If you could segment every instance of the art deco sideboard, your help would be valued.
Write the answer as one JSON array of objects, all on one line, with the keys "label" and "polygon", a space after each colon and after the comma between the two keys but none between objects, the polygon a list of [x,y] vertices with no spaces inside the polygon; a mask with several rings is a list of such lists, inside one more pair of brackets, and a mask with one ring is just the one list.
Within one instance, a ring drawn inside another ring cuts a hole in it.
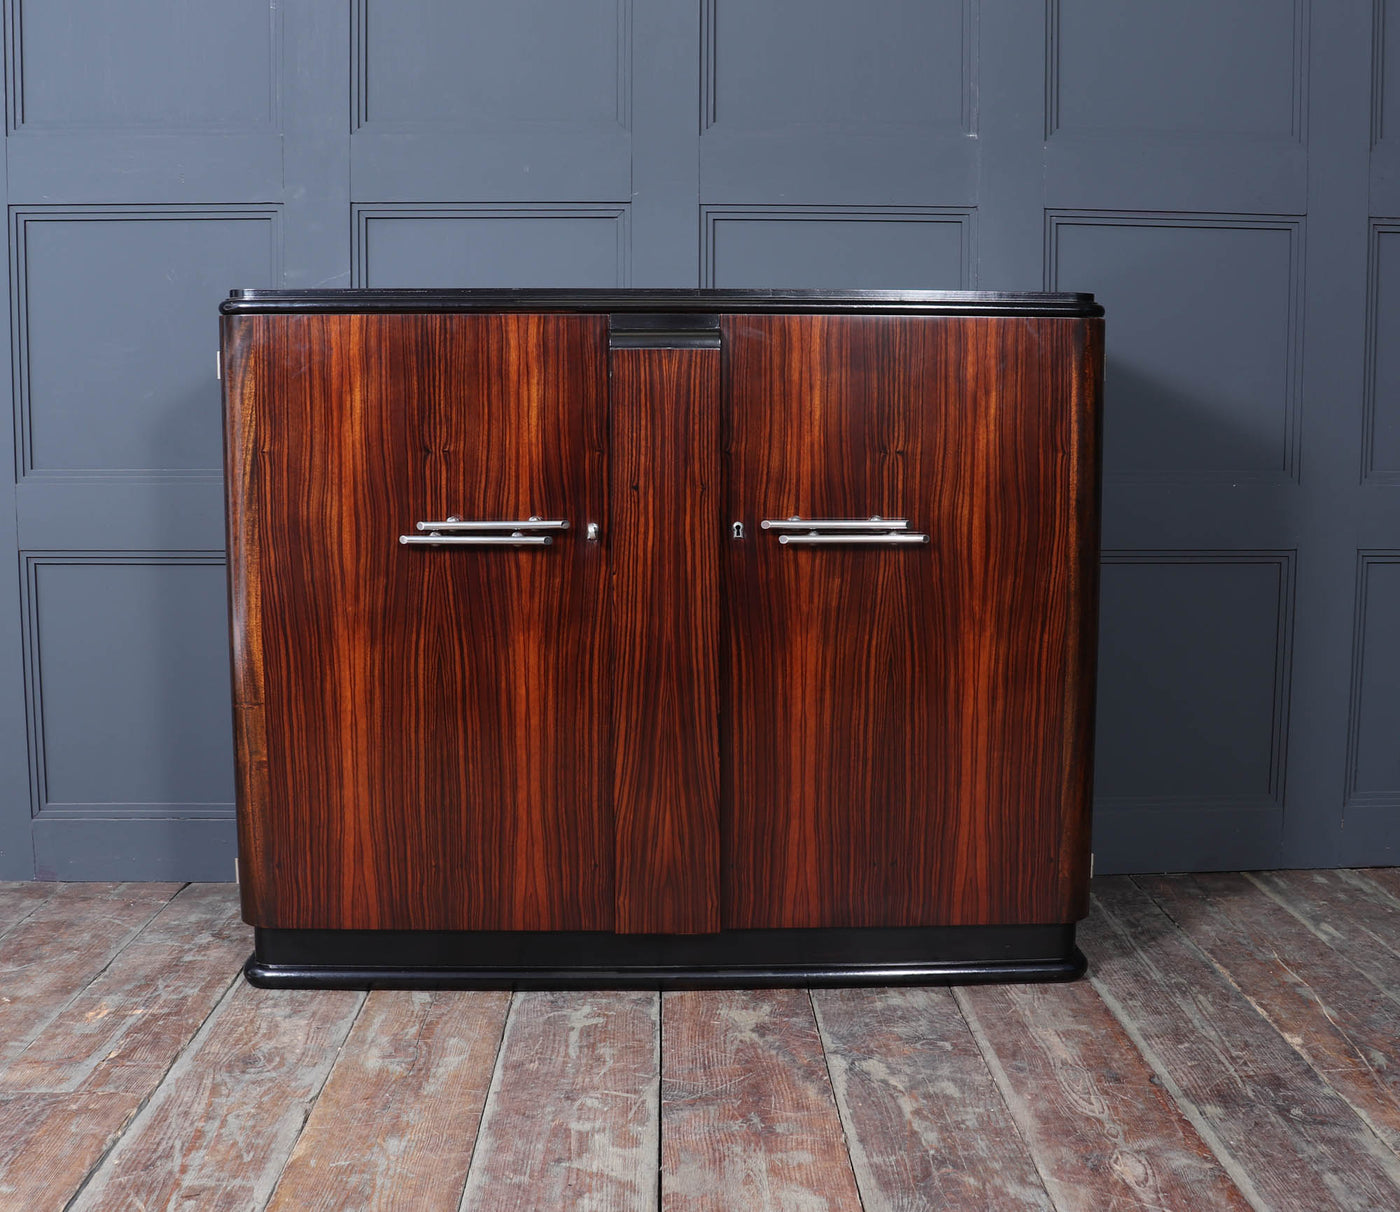
[{"label": "art deco sideboard", "polygon": [[257,942],[246,973],[258,985],[658,986],[1072,978],[1084,969],[1073,926],[1087,909],[1103,314],[1090,295],[918,292],[237,290],[221,307],[241,898]]}]

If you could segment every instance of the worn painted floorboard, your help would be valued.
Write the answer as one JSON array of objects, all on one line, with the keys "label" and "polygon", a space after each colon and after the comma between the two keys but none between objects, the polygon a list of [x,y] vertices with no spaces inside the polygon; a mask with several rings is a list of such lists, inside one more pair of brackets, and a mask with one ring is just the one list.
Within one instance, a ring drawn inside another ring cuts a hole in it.
[{"label": "worn painted floorboard", "polygon": [[288,1162],[268,1209],[286,1212],[456,1208],[464,1187],[510,1001],[509,993],[376,991],[370,994]]},{"label": "worn painted floorboard", "polygon": [[346,991],[271,992],[236,983],[73,1205],[76,1210],[198,1207],[203,1212],[260,1208],[267,1200],[365,995]]},{"label": "worn painted floorboard", "polygon": [[1169,1081],[1173,1095],[1209,1144],[1233,1159],[1232,1179],[1268,1207],[1322,1212],[1326,1209],[1400,1208],[1400,1161],[1349,1106],[1137,885],[1125,876],[1102,881],[1095,891],[1095,909],[1082,933],[1095,985],[1148,1059]]},{"label": "worn painted floorboard", "polygon": [[1095,913],[1080,932],[1092,979],[1068,986],[608,993],[275,992],[250,989],[237,971],[251,943],[231,885],[0,885],[0,1209],[605,1209],[912,1212],[928,1208],[1079,1212],[1120,1209],[1400,1209],[1400,871],[1381,869],[1121,878],[1097,881]]},{"label": "worn painted floorboard", "polygon": [[1235,873],[1169,878],[1138,878],[1138,883],[1160,904],[1189,938],[1206,953],[1271,1024],[1366,1121],[1394,1152],[1400,1152],[1400,985],[1383,988],[1370,980],[1341,952],[1328,945],[1248,878]]},{"label": "worn painted floorboard", "polygon": [[0,1207],[10,1212],[37,1212],[64,1208],[92,1168],[117,1139],[141,1104],[139,1098],[131,1094],[108,1092],[74,1094],[24,1094],[0,1096]]},{"label": "worn painted floorboard", "polygon": [[664,995],[662,1027],[662,1206],[665,1212],[726,1212],[731,1209],[777,1212],[793,1209],[853,1212],[861,1206],[809,994],[804,990],[675,992]]},{"label": "worn painted floorboard", "polygon": [[22,1052],[35,1036],[96,978],[126,944],[155,916],[181,888],[178,884],[72,884],[60,888],[0,939],[0,1066],[6,1065]]},{"label": "worn painted floorboard", "polygon": [[630,1212],[654,1209],[656,1200],[659,1059],[658,994],[646,992],[523,992],[513,997],[461,1207],[482,1212],[530,1212],[544,1208],[586,1208],[594,1212]]},{"label": "worn painted floorboard", "polygon": [[981,986],[958,990],[956,996],[1060,1212],[1096,1212],[1101,1208],[1248,1209],[1246,1200],[1091,985],[1083,981],[1072,985]]},{"label": "worn painted floorboard", "polygon": [[189,885],[160,909],[87,987],[66,1006],[0,1074],[0,1091],[126,1090],[144,1098],[150,1094],[236,977],[238,966],[251,945],[251,931],[239,920],[236,893],[232,885]]},{"label": "worn painted floorboard", "polygon": [[32,913],[44,902],[50,898],[61,885],[51,882],[16,882],[0,883],[0,938]]},{"label": "worn painted floorboard", "polygon": [[950,990],[936,988],[814,989],[812,998],[864,1212],[913,1212],[917,1209],[961,1209],[1050,1210],[1053,1206],[1034,1163]]}]

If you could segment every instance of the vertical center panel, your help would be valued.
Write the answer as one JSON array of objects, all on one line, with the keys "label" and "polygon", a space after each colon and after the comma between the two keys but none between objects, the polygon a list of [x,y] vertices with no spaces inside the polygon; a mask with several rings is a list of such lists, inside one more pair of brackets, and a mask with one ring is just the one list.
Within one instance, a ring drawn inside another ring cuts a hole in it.
[{"label": "vertical center panel", "polygon": [[671,317],[677,331],[667,331],[666,317],[613,317],[611,354],[611,485],[610,534],[614,631],[613,717],[616,848],[616,930],[628,933],[705,933],[719,930],[718,580],[719,576],[719,336],[713,317]]}]

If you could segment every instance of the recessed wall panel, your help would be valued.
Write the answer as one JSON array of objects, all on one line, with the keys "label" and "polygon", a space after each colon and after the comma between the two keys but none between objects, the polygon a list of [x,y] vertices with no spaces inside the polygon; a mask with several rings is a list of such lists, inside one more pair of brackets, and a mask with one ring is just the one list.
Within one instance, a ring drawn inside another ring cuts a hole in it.
[{"label": "recessed wall panel", "polygon": [[276,285],[279,253],[275,210],[54,208],[16,211],[13,218],[15,372],[22,472],[36,474],[218,471],[221,465],[220,390],[214,372],[217,303],[232,287]]},{"label": "recessed wall panel", "polygon": [[1400,483],[1400,223],[1380,221],[1372,224],[1369,292],[1368,371],[1366,388],[1365,429],[1363,472],[1369,479],[1384,483]]},{"label": "recessed wall panel", "polygon": [[1185,216],[1064,213],[1050,216],[1048,281],[1053,289],[1093,291],[1111,316],[1105,377],[1104,470],[1107,479],[1155,480],[1286,481],[1297,475],[1298,406],[1302,365],[1301,301],[1302,221],[1243,216]]},{"label": "recessed wall panel", "polygon": [[1386,804],[1400,806],[1400,684],[1400,630],[1394,621],[1400,618],[1400,552],[1361,552],[1358,576],[1348,760],[1347,793],[1348,804]]},{"label": "recessed wall panel", "polygon": [[226,582],[222,558],[52,553],[28,555],[26,615],[30,684],[30,728],[38,775],[35,808],[42,813],[108,816],[115,812],[144,815],[226,814],[232,811],[233,775],[228,660],[224,646],[210,641],[226,633]]},{"label": "recessed wall panel", "polygon": [[464,4],[457,0],[358,0],[357,15],[359,117],[360,123],[495,128],[544,123],[575,126],[627,125],[628,27],[631,0],[514,0],[507,4]]},{"label": "recessed wall panel", "polygon": [[873,0],[858,4],[840,0],[703,0],[700,6],[699,168],[701,201],[709,204],[935,205],[971,207],[979,200],[976,63],[979,0]]},{"label": "recessed wall panel", "polygon": [[725,288],[813,288],[852,289],[907,288],[956,289],[969,285],[972,215],[968,212],[852,210],[844,212],[810,208],[711,208],[705,208],[704,285]]},{"label": "recessed wall panel", "polygon": [[195,4],[189,0],[131,0],[97,3],[88,0],[10,0],[13,128],[136,127],[167,131],[267,126],[275,120],[279,11],[269,0],[220,0]]},{"label": "recessed wall panel", "polygon": [[500,209],[486,208],[364,208],[357,210],[358,245],[355,272],[357,285],[382,287],[614,287],[627,285],[627,213],[623,207],[583,208],[552,207]]},{"label": "recessed wall panel", "polygon": [[704,125],[730,131],[828,127],[845,130],[925,126],[956,132],[970,126],[971,65],[968,53],[973,7],[964,0],[868,0],[856,5],[844,0],[706,0],[702,7]]},{"label": "recessed wall panel", "polygon": [[1096,796],[1101,807],[1281,807],[1291,638],[1292,553],[1153,553],[1106,553],[1101,580]]},{"label": "recessed wall panel", "polygon": [[1291,137],[1300,135],[1305,89],[1306,0],[1176,0],[1172,3],[1105,3],[1101,0],[1051,0],[1049,132],[1126,132],[1251,137]]},{"label": "recessed wall panel", "polygon": [[1400,136],[1400,9],[1390,0],[1377,0],[1374,11],[1373,46],[1373,140],[1378,143],[1386,141],[1395,142]]}]

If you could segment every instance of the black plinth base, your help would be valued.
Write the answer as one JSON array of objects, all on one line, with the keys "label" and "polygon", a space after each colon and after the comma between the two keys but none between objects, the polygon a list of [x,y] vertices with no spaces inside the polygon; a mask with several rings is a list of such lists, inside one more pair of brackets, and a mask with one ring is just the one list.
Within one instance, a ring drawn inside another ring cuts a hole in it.
[{"label": "black plinth base", "polygon": [[249,982],[262,988],[421,989],[670,989],[864,985],[942,985],[999,982],[1067,981],[1083,976],[1087,963],[1074,943],[1074,924],[860,929],[743,930],[696,936],[625,935],[597,932],[464,932],[256,929],[255,950],[243,969]]}]

